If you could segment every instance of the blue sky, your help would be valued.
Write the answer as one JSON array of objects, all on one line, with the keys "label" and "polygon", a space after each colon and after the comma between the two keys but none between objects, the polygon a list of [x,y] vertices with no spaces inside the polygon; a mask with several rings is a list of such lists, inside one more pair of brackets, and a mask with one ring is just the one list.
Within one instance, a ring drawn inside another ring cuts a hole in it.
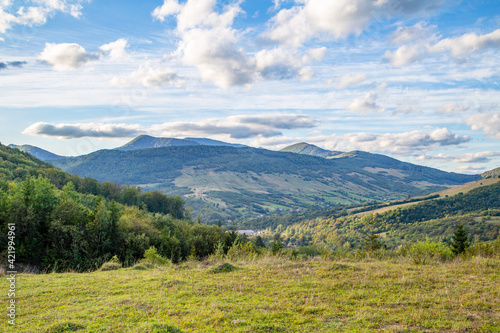
[{"label": "blue sky", "polygon": [[500,5],[499,1],[419,0],[363,0],[229,1],[204,0],[126,1],[44,0],[20,1],[0,0],[0,141],[5,144],[32,144],[62,155],[77,155],[121,145],[140,134],[169,137],[204,137],[274,149],[304,141],[332,150],[361,150],[388,155],[402,160],[455,172],[476,173],[500,166],[500,56]]}]

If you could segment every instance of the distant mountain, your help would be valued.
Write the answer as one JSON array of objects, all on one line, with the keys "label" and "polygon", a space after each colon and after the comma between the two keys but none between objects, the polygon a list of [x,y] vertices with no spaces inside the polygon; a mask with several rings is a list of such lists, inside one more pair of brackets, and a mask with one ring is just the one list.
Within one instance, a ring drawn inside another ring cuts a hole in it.
[{"label": "distant mountain", "polygon": [[175,146],[195,146],[199,145],[216,146],[225,146],[240,147],[244,147],[244,145],[228,143],[220,141],[210,139],[206,138],[187,138],[183,139],[169,138],[154,137],[146,135],[141,135],[128,143],[115,149],[125,151],[138,150],[142,149],[157,148]]},{"label": "distant mountain", "polygon": [[169,195],[183,195],[196,212],[207,216],[215,213],[222,217],[255,214],[264,214],[276,209],[300,209],[387,199],[397,199],[417,195],[476,180],[481,177],[446,172],[431,168],[403,162],[386,156],[357,151],[342,154],[330,159],[294,153],[244,147],[196,145],[186,145],[126,151],[114,150],[102,150],[87,155],[52,161],[55,165],[68,172],[87,177],[136,185],[148,190],[160,190]]},{"label": "distant mountain", "polygon": [[480,175],[484,178],[489,178],[496,177],[500,176],[500,167],[483,173]]},{"label": "distant mountain", "polygon": [[48,151],[35,146],[29,145],[17,145],[11,144],[7,147],[14,148],[15,148],[21,151],[26,152],[35,157],[43,161],[48,162],[59,159],[64,158],[63,156],[57,155]]},{"label": "distant mountain", "polygon": [[202,145],[213,146],[221,146],[240,147],[247,147],[246,145],[240,144],[229,143],[221,141],[211,139],[207,138],[186,138],[183,140],[188,140],[196,142]]},{"label": "distant mountain", "polygon": [[303,142],[302,143],[298,143],[284,148],[279,151],[285,152],[289,152],[293,153],[309,155],[314,156],[325,158],[333,158],[343,153],[339,151],[331,151],[323,149],[314,145]]}]

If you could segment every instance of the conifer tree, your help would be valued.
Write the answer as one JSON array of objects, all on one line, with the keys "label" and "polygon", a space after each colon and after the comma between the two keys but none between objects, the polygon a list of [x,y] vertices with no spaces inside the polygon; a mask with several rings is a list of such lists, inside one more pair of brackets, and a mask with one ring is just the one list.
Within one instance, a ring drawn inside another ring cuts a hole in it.
[{"label": "conifer tree", "polygon": [[468,234],[463,224],[459,223],[452,238],[451,248],[452,250],[456,255],[465,252],[466,248],[470,245],[468,238]]}]

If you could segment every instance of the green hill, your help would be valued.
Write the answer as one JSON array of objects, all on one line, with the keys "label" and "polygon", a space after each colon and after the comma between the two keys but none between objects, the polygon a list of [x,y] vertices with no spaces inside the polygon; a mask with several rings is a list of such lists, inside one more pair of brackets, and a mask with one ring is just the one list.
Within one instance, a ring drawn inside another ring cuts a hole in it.
[{"label": "green hill", "polygon": [[29,145],[18,145],[10,144],[9,147],[11,148],[15,148],[21,151],[28,153],[33,156],[43,161],[49,162],[50,161],[63,158],[63,156],[57,155],[48,151],[35,146]]},{"label": "green hill", "polygon": [[483,173],[480,175],[484,178],[488,178],[499,177],[500,175],[500,167]]},{"label": "green hill", "polygon": [[183,139],[154,137],[146,135],[142,135],[122,146],[117,148],[117,150],[127,151],[132,150],[136,150],[152,148],[156,148],[174,146],[194,146],[198,145],[217,146],[223,146],[244,147],[244,145],[228,143],[216,140],[209,139],[205,138],[187,138]]},{"label": "green hill", "polygon": [[266,214],[277,209],[300,209],[342,204],[358,203],[376,200],[398,199],[410,195],[417,195],[476,180],[479,176],[455,174],[399,161],[386,156],[361,152],[353,152],[334,159],[328,159],[300,154],[245,147],[209,146],[200,145],[196,146],[174,146],[130,151],[102,150],[91,154],[54,161],[55,165],[66,171],[82,176],[141,186],[149,190],[159,190],[170,195],[184,195],[190,205],[210,223],[220,218],[243,216],[251,214]]}]

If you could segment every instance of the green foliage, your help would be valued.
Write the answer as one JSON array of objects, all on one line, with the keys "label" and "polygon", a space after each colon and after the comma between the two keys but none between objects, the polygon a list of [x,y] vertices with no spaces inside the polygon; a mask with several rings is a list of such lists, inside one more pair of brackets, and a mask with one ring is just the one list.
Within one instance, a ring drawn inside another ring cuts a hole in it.
[{"label": "green foliage", "polygon": [[56,324],[49,328],[46,332],[47,333],[57,333],[72,332],[81,330],[85,330],[85,326],[71,322],[65,322],[57,324]]},{"label": "green foliage", "polygon": [[158,267],[159,266],[167,266],[171,265],[171,261],[168,259],[159,255],[155,246],[152,246],[144,252],[144,259],[142,259],[140,263],[146,266]]},{"label": "green foliage", "polygon": [[453,252],[457,255],[463,253],[470,245],[470,243],[468,239],[468,234],[463,224],[459,223],[452,238],[451,248]]},{"label": "green foliage", "polygon": [[218,273],[226,273],[231,272],[237,270],[237,267],[234,266],[228,263],[225,263],[211,269],[211,273],[217,274]]},{"label": "green foliage", "polygon": [[411,259],[414,264],[419,265],[424,265],[428,263],[432,260],[436,260],[441,261],[451,260],[454,256],[452,252],[449,247],[442,243],[438,242],[432,242],[427,240],[424,242],[418,242],[409,246],[401,247],[399,250],[400,254]]}]

